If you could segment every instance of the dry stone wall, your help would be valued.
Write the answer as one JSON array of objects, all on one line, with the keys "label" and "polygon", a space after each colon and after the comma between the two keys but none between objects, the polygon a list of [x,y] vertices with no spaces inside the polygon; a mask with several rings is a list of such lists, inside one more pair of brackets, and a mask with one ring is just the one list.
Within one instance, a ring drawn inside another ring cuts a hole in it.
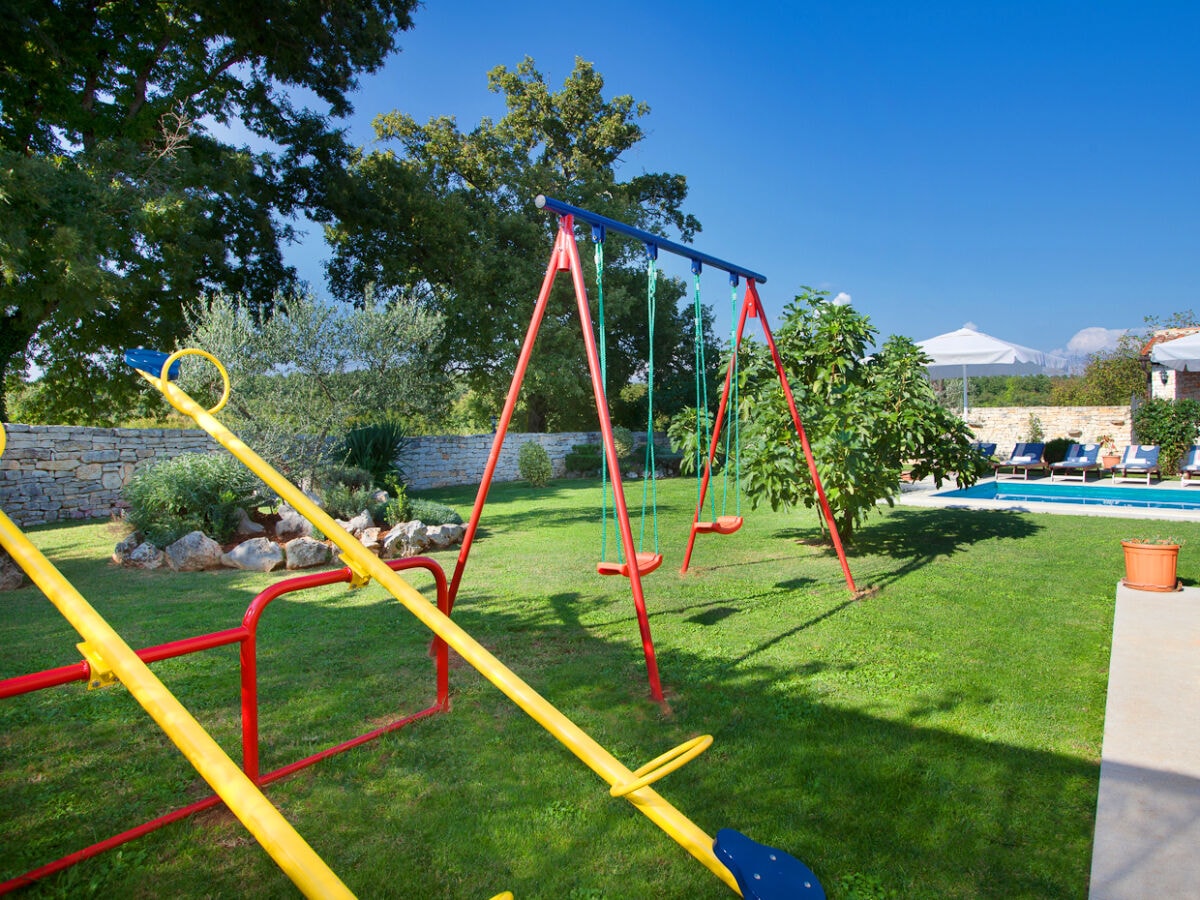
[{"label": "dry stone wall", "polygon": [[[115,429],[7,424],[7,447],[0,461],[0,508],[23,528],[65,519],[107,517],[122,507],[121,490],[138,464],[191,452],[213,452],[221,449],[206,433],[198,430],[148,429]],[[1087,443],[1109,433],[1120,447],[1131,441],[1131,410],[1126,407],[979,408],[969,411],[969,423],[978,440],[997,443],[1000,454],[1028,437],[1030,415],[1038,416],[1046,438],[1071,437]],[[408,442],[400,461],[414,490],[479,483],[494,438],[493,434],[413,437]],[[599,434],[588,432],[552,434],[508,433],[495,473],[497,481],[517,480],[519,447],[528,440],[538,442],[549,454],[555,478],[565,475],[565,456],[575,444],[598,443]]]},{"label": "dry stone wall", "polygon": [[111,429],[64,426],[32,426],[6,423],[7,444],[0,462],[0,508],[22,528],[72,518],[108,517],[121,507],[121,489],[141,461],[168,457],[190,452],[207,452],[220,448],[204,431],[169,429]]},{"label": "dry stone wall", "polygon": [[1030,418],[1035,415],[1040,422],[1045,441],[1062,437],[1081,443],[1093,443],[1104,434],[1112,436],[1119,449],[1131,442],[1132,418],[1129,406],[1104,406],[1100,407],[984,407],[968,410],[968,424],[978,441],[997,443],[997,454],[1009,453],[1017,442],[1028,441],[1030,434]]},{"label": "dry stone wall", "polygon": [[[107,518],[122,507],[121,491],[138,464],[194,452],[224,452],[205,432],[193,429],[114,429],[6,424],[7,446],[0,460],[0,508],[23,528],[73,518]],[[416,437],[409,440],[401,460],[413,490],[480,482],[494,435]],[[521,445],[531,439],[546,448],[556,478],[565,475],[565,457],[573,445],[599,441],[598,434],[581,432],[556,434],[508,434],[494,477],[499,481],[518,479],[517,456]]]},{"label": "dry stone wall", "polygon": [[[481,481],[494,438],[493,434],[476,435],[426,436],[408,438],[400,459],[408,484],[414,490],[456,485],[477,484]],[[575,444],[599,443],[599,433],[575,432],[551,434],[509,432],[506,436],[494,477],[498,481],[511,481],[520,478],[517,460],[520,447],[529,440],[539,444],[546,450],[551,462],[554,478],[565,476],[565,458]]]}]

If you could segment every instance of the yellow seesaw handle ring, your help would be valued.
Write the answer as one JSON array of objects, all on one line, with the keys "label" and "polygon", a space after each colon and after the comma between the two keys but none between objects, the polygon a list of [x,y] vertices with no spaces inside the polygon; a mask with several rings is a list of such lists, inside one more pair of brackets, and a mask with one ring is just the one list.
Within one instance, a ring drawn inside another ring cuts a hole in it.
[{"label": "yellow seesaw handle ring", "polygon": [[615,798],[623,797],[656,781],[686,764],[710,747],[714,741],[712,735],[701,735],[686,742],[652,760],[633,773],[634,779],[626,783],[614,785],[610,788],[610,795]]},{"label": "yellow seesaw handle ring", "polygon": [[210,353],[198,348],[183,348],[170,355],[164,363],[160,375],[160,379],[165,385],[168,380],[168,372],[174,362],[187,355],[195,355],[200,356],[208,360],[218,369],[223,381],[223,391],[220,399],[216,405],[207,411],[209,415],[216,415],[227,403],[231,392],[230,381],[226,369],[218,359]]}]

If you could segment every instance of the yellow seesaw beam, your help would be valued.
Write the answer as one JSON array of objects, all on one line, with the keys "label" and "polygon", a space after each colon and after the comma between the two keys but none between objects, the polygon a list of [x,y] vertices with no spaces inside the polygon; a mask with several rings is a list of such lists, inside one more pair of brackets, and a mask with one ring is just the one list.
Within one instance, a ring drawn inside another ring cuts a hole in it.
[{"label": "yellow seesaw beam", "polygon": [[[105,680],[110,673],[119,679],[307,898],[353,898],[353,894],[243,772],[126,643],[0,509],[0,543],[85,640],[79,647],[92,666],[92,680]],[[5,431],[0,424],[0,455],[5,448]]]},{"label": "yellow seesaw beam", "polygon": [[[229,379],[219,360],[204,351],[188,348],[168,357],[157,375],[137,367],[139,373],[156,387],[175,408],[192,419],[338,546],[360,584],[373,577],[423,623],[444,640],[500,690],[611,786],[613,796],[623,796],[740,896],[735,877],[714,853],[712,838],[647,785],[693,758],[711,743],[711,738],[696,738],[632,772],[420,594],[214,417],[229,397]],[[222,399],[208,412],[180,388],[167,379],[172,363],[187,354],[199,355],[211,361],[220,371],[224,384]]]}]

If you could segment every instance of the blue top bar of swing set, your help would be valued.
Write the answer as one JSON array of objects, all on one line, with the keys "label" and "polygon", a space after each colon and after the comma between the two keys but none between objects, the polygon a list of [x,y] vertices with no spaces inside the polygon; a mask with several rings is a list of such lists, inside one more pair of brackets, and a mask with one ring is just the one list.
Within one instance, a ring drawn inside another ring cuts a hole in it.
[{"label": "blue top bar of swing set", "polygon": [[561,215],[570,215],[593,226],[622,233],[641,241],[648,245],[667,251],[691,261],[695,272],[695,263],[703,263],[728,273],[732,276],[744,277],[760,283],[766,283],[766,276],[738,266],[734,264],[621,222],[539,194],[535,199],[535,205],[540,209],[545,209]]}]

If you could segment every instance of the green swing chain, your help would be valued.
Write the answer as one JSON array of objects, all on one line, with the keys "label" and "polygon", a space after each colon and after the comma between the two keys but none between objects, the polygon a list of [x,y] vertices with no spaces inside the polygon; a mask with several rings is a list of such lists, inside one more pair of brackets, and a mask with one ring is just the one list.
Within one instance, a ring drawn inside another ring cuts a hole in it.
[{"label": "green swing chain", "polygon": [[657,268],[654,257],[648,256],[647,310],[648,320],[648,339],[649,343],[647,381],[647,414],[646,451],[643,475],[643,490],[641,526],[639,540],[639,553],[644,549],[646,514],[648,495],[652,493],[654,552],[659,554],[659,535],[657,511],[657,482],[653,422],[654,398],[654,346],[655,336]]},{"label": "green swing chain", "polygon": [[[599,353],[602,389],[604,393],[604,402],[607,407],[606,354],[606,335],[603,278],[604,262],[603,239],[596,239],[594,252],[597,290],[599,338]],[[602,488],[602,537],[600,557],[603,561],[607,559],[608,486],[607,467],[607,455],[602,447],[601,458]],[[623,562],[620,544],[618,540],[618,561]],[[614,500],[614,525],[615,521],[615,498]]]},{"label": "green swing chain", "polygon": [[[694,270],[693,310],[694,314],[694,345],[696,380],[696,406],[697,428],[696,463],[696,483],[697,505],[703,500],[701,496],[704,460],[710,444],[709,409],[708,405],[707,376],[704,343],[700,272],[696,270],[697,266]],[[709,497],[714,520],[716,515],[715,498],[711,492]]]},{"label": "green swing chain", "polygon": [[729,483],[731,430],[733,434],[733,457],[735,500],[735,515],[740,516],[741,512],[740,467],[740,426],[738,361],[737,340],[737,284],[732,284],[731,289],[731,319],[730,346],[731,357],[729,365],[732,367],[730,395],[727,404],[727,416],[725,430],[725,464],[723,474],[722,505],[722,515],[726,515]]}]

